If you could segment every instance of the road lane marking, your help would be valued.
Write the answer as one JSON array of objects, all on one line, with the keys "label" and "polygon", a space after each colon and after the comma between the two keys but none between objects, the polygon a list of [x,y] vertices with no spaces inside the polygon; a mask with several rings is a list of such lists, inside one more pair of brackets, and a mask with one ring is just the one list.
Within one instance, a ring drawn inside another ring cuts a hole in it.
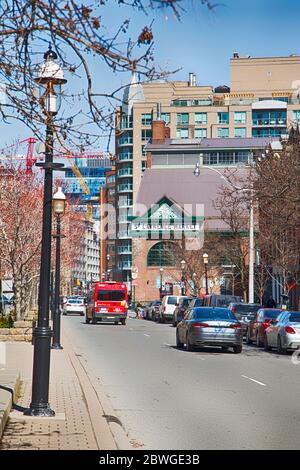
[{"label": "road lane marking", "polygon": [[147,334],[143,334],[145,335],[144,336],[149,337],[151,336]]},{"label": "road lane marking", "polygon": [[262,386],[266,386],[267,385],[263,383],[247,376],[243,375],[241,376],[246,379],[247,379],[256,383]]}]

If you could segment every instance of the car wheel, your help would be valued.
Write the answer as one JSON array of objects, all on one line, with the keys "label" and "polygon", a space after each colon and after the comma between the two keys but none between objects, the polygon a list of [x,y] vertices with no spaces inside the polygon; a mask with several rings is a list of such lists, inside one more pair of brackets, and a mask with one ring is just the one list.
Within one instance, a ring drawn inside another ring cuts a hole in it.
[{"label": "car wheel", "polygon": [[259,333],[257,331],[256,338],[256,343],[257,347],[262,347],[263,345],[263,344],[260,337]]},{"label": "car wheel", "polygon": [[161,317],[161,323],[165,324],[163,323],[165,323],[165,318],[163,317]]},{"label": "car wheel", "polygon": [[97,322],[96,318],[93,317],[92,320],[92,324],[96,324]]},{"label": "car wheel", "polygon": [[184,345],[181,341],[180,343],[178,329],[176,332],[176,345],[177,349],[182,349]]},{"label": "car wheel", "polygon": [[89,324],[90,322],[90,318],[86,317],[85,320],[86,324]]},{"label": "car wheel", "polygon": [[286,349],[282,347],[282,342],[280,336],[278,336],[277,345],[278,353],[284,355],[285,355],[287,351],[286,350]]},{"label": "car wheel", "polygon": [[186,350],[189,351],[194,351],[194,347],[193,346],[190,342],[189,337],[189,335],[187,335],[186,342]]},{"label": "car wheel", "polygon": [[270,351],[271,349],[271,348],[268,343],[267,335],[265,333],[264,342],[264,350],[266,351]]},{"label": "car wheel", "polygon": [[247,329],[246,341],[246,345],[247,343],[248,345],[252,344],[252,339],[251,341],[249,329]]},{"label": "car wheel", "polygon": [[233,350],[234,354],[238,354],[242,352],[242,345],[238,344],[240,345],[235,345],[233,346]]},{"label": "car wheel", "polygon": [[126,325],[126,319],[121,319],[121,323],[122,325]]}]

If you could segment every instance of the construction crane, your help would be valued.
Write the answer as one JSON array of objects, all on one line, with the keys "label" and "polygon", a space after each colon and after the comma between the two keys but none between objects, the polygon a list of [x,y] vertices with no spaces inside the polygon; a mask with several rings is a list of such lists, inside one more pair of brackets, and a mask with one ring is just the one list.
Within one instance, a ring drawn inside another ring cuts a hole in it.
[{"label": "construction crane", "polygon": [[[9,161],[22,160],[26,160],[25,169],[25,174],[32,174],[33,167],[37,160],[43,160],[43,157],[37,156],[34,155],[34,146],[39,139],[30,136],[29,138],[19,141],[9,146],[0,149],[0,160]],[[111,155],[109,153],[96,151],[92,153],[79,153],[71,152],[66,155],[56,155],[56,157],[63,158],[64,156],[68,159],[71,168],[78,180],[84,192],[88,199],[86,218],[91,221],[93,212],[93,203],[92,205],[90,190],[81,173],[74,159],[86,158],[84,159],[111,159]],[[20,145],[26,143],[27,143],[27,154],[19,154],[12,156],[5,155],[6,151],[14,149],[16,154]]]}]

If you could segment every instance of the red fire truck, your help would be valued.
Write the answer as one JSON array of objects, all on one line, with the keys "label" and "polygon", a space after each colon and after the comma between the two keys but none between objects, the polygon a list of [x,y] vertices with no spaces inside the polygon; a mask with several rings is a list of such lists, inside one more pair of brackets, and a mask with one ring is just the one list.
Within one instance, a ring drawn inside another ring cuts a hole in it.
[{"label": "red fire truck", "polygon": [[94,284],[88,295],[86,313],[86,324],[91,322],[94,324],[100,321],[114,322],[117,325],[120,321],[122,325],[126,324],[128,305],[128,294],[126,284],[113,281],[109,281],[105,282],[99,282]]}]

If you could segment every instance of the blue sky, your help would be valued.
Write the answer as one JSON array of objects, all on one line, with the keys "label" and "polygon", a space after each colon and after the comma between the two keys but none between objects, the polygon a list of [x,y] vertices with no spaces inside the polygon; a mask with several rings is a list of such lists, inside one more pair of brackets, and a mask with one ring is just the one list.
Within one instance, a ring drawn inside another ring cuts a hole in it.
[{"label": "blue sky", "polygon": [[[170,10],[150,12],[148,17],[144,16],[142,12],[134,12],[128,7],[117,7],[114,0],[110,0],[103,10],[102,24],[107,26],[107,33],[118,25],[121,19],[130,18],[132,25],[129,33],[136,38],[144,25],[154,20],[152,28],[155,40],[155,53],[156,63],[169,70],[183,68],[172,78],[177,79],[187,79],[188,72],[195,72],[200,85],[210,85],[229,84],[229,60],[235,50],[242,55],[260,56],[287,55],[300,52],[299,30],[300,8],[300,2],[295,0],[221,0],[213,14],[200,4],[200,0],[183,0],[182,3],[188,12],[182,14],[182,22],[177,21]],[[94,63],[92,67],[96,78],[98,92],[108,89],[112,90],[127,83],[129,79],[128,74],[111,75],[102,63]],[[19,137],[25,138],[31,135],[29,131],[16,124],[6,125],[0,123],[1,141],[0,148]],[[217,0],[211,2],[218,4]]]}]

